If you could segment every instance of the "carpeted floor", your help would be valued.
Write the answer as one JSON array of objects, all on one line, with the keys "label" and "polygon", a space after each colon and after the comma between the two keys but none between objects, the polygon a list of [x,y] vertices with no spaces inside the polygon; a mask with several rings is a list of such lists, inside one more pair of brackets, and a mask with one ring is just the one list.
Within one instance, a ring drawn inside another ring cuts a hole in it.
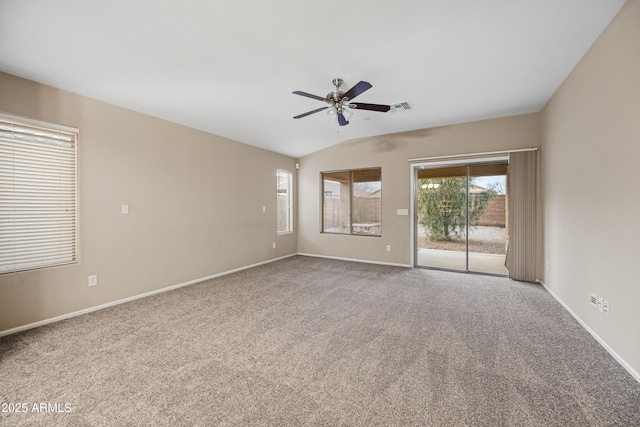
[{"label": "carpeted floor", "polygon": [[0,402],[7,411],[24,402],[25,413],[0,413],[1,425],[138,426],[320,425],[333,426],[640,426],[640,386],[541,286],[502,278],[374,265],[298,256],[6,337],[0,339]]}]

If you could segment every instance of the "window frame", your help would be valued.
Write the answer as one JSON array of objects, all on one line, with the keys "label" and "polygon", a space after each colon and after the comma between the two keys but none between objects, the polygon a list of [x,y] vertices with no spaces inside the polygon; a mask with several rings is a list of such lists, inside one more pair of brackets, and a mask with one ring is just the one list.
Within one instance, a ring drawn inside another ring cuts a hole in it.
[{"label": "window frame", "polygon": [[[4,154],[11,153],[15,156],[16,150],[26,152],[21,157],[26,160],[27,165],[21,168],[28,173],[34,170],[40,174],[43,169],[36,167],[37,161],[31,156],[32,152],[37,152],[44,149],[46,144],[50,147],[64,147],[51,157],[50,152],[42,151],[41,158],[48,158],[46,166],[57,165],[62,172],[46,176],[49,180],[57,178],[58,186],[56,190],[58,194],[57,202],[62,203],[57,207],[58,224],[43,231],[42,226],[36,226],[44,217],[49,218],[46,213],[41,217],[26,223],[24,227],[33,227],[40,228],[40,234],[34,239],[27,237],[22,239],[29,240],[41,249],[39,256],[24,247],[16,247],[16,238],[20,236],[16,229],[16,223],[28,217],[26,213],[18,218],[15,214],[8,221],[10,231],[3,232],[3,236],[13,240],[14,244],[13,249],[8,251],[4,262],[0,258],[0,275],[45,269],[75,264],[79,263],[79,188],[78,184],[79,158],[79,129],[62,125],[0,112],[0,121],[4,126],[2,141]],[[15,209],[20,204],[15,200],[16,192],[25,184],[6,176],[0,180],[13,195],[7,203]],[[38,245],[38,239],[42,239],[47,231],[55,231],[59,237],[57,248],[42,252],[42,247]],[[62,214],[63,198],[71,200],[66,209],[74,209],[70,215]],[[42,203],[43,196],[38,197],[29,196],[23,204],[27,207],[29,202]],[[19,250],[28,253],[28,259],[17,261],[16,256]],[[33,193],[40,193],[46,180],[35,184]],[[11,157],[14,161],[13,168],[4,169],[15,178],[16,174],[15,157]],[[5,167],[10,161],[8,156],[0,161]],[[71,165],[62,167],[66,155]],[[41,204],[37,212],[44,213]],[[67,237],[67,245],[60,243]],[[43,144],[42,148],[36,148],[38,143]],[[66,191],[60,196],[61,189]],[[50,255],[57,251],[57,256]],[[25,145],[20,147],[21,140]],[[66,180],[66,184],[60,183]],[[64,150],[65,145],[68,150]]]},{"label": "window frame", "polygon": [[[283,169],[277,169],[276,174],[276,233],[278,236],[283,235],[293,234],[294,230],[293,201],[293,172]],[[281,175],[287,176],[287,199],[286,206],[287,210],[286,214],[288,226],[286,230],[279,230],[280,206],[279,198],[281,189],[280,188],[280,181]]]},{"label": "window frame", "polygon": [[[371,237],[382,237],[382,175],[382,167],[370,167],[363,168],[328,171],[322,171],[320,174],[320,206],[320,234],[356,236]],[[354,202],[354,185],[357,181],[354,181],[354,173],[363,172],[366,171],[373,171],[379,175],[380,189],[380,201],[378,213],[380,220],[378,233],[366,233],[354,231],[354,214],[353,210]],[[325,175],[334,174],[338,173],[349,173],[349,179],[348,185],[349,191],[349,228],[348,232],[328,231],[325,228],[325,202],[326,198],[325,181]]]}]

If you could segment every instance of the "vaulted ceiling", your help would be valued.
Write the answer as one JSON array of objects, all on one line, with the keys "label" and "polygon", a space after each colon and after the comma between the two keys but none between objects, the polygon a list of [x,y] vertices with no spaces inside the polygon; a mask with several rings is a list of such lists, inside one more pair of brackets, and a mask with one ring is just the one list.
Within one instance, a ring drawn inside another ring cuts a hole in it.
[{"label": "vaulted ceiling", "polygon": [[[142,0],[0,0],[0,70],[56,87],[297,158],[348,139],[539,111],[626,1],[622,0],[347,0],[302,1],[298,0],[188,0],[174,1]],[[332,78],[344,78],[344,91],[363,79],[374,86],[356,99],[364,103],[395,104],[408,101],[412,109],[385,113],[355,110],[348,126],[338,127],[323,111],[294,121],[293,116],[324,106],[320,101],[292,94],[295,89],[323,97],[333,89]]]}]

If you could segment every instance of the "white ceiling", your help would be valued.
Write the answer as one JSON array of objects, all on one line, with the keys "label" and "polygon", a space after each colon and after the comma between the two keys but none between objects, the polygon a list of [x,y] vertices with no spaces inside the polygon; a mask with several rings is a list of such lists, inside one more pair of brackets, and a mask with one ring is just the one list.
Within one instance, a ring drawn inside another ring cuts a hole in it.
[{"label": "white ceiling", "polygon": [[[626,1],[622,0],[345,0],[339,1],[259,0],[0,0],[0,70],[53,86],[297,158],[348,139],[539,111]],[[324,106],[323,102],[291,94],[295,89],[323,96],[332,90],[332,78],[343,77],[345,90],[363,79],[374,87],[356,99],[361,102],[387,104],[410,101],[412,111],[386,113],[355,111],[350,124],[337,130],[322,112],[295,121],[292,116]]]}]

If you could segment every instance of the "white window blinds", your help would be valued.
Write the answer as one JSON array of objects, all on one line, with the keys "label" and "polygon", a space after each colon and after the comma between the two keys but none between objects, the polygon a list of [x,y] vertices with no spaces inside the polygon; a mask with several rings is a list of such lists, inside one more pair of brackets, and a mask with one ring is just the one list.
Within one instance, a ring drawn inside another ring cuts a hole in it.
[{"label": "white window blinds", "polygon": [[4,273],[77,262],[77,129],[47,124],[6,115],[0,115],[0,273]]}]

